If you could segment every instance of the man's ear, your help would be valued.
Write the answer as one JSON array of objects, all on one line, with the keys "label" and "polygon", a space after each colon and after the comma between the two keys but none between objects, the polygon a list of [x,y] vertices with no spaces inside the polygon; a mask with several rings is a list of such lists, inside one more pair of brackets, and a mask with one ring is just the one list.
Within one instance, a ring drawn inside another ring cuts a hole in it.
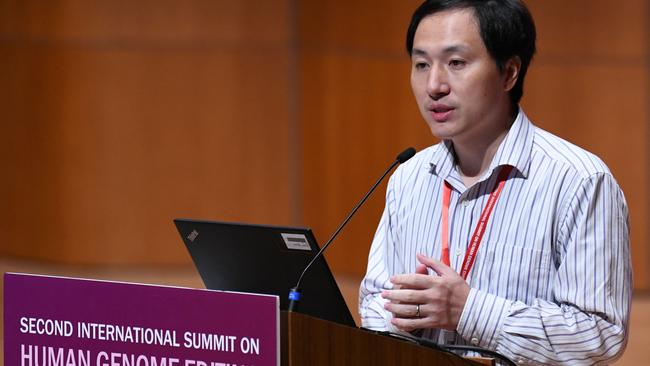
[{"label": "man's ear", "polygon": [[515,56],[506,61],[503,69],[504,81],[504,89],[507,93],[514,87],[518,79],[521,68],[521,60],[519,56]]}]

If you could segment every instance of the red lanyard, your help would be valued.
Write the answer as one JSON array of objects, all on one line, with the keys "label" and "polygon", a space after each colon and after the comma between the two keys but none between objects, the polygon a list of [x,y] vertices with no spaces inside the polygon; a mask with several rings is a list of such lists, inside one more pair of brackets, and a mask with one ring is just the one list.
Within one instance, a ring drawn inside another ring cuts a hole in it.
[{"label": "red lanyard", "polygon": [[[505,184],[507,178],[513,166],[504,166],[500,171],[494,188],[490,196],[487,203],[482,212],[478,223],[470,240],[469,246],[466,252],[460,273],[463,279],[466,279],[469,272],[473,266],[475,259],[493,209]],[[442,227],[441,234],[442,246],[441,261],[448,266],[450,266],[449,247],[449,210],[451,191],[450,185],[445,181],[443,189],[442,206]]]}]

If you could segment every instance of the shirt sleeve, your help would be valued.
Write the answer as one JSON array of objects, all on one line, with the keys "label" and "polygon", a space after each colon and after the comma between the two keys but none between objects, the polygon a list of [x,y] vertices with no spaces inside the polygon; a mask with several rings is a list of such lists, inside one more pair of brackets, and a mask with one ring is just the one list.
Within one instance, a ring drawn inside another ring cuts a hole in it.
[{"label": "shirt sleeve", "polygon": [[467,341],[475,345],[495,350],[521,364],[569,364],[573,365],[610,363],[622,355],[627,341],[632,288],[632,275],[629,244],[628,212],[623,194],[611,174],[600,173],[584,179],[563,211],[556,242],[557,259],[553,302],[537,299],[528,304],[499,297],[481,290],[471,289],[457,329],[458,333]]},{"label": "shirt sleeve", "polygon": [[386,204],[372,243],[369,254],[367,272],[361,283],[359,293],[359,310],[362,326],[369,329],[402,333],[391,324],[391,313],[384,309],[385,300],[381,296],[381,290],[393,288],[390,278],[391,273],[395,273],[397,268],[401,266],[401,261],[398,257],[398,252],[395,247],[397,240],[395,217],[394,212],[395,202],[394,179],[394,174],[389,181],[386,194]]}]

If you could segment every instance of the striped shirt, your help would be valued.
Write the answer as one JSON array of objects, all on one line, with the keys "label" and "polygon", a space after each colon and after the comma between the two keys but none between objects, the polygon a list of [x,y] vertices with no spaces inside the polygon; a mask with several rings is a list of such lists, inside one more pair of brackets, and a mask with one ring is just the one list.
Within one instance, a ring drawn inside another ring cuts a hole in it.
[{"label": "striped shirt", "polygon": [[451,143],[441,143],[421,151],[395,171],[388,183],[385,208],[370,249],[367,273],[361,284],[359,308],[363,326],[372,329],[396,331],[390,323],[391,314],[384,310],[380,290],[391,288],[390,275],[415,272],[417,252],[436,258],[441,256],[441,226],[442,187],[446,180],[452,188],[449,210],[449,246],[451,267],[459,271],[468,243],[502,166],[509,165],[513,167],[490,218],[473,267],[467,278],[471,290],[455,332],[433,329],[424,330],[423,336],[440,343],[471,344],[496,351],[521,364],[581,364],[610,363],[622,354],[627,340],[632,284],[627,205],[622,192],[606,165],[596,156],[533,125],[521,110],[498,149],[485,175],[471,187],[465,187],[456,168]]}]

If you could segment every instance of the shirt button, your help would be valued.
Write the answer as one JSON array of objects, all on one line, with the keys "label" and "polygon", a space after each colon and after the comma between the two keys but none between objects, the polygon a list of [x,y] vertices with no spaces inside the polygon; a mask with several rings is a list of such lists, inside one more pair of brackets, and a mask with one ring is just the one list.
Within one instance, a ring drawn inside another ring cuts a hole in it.
[{"label": "shirt button", "polygon": [[463,207],[465,207],[469,206],[470,202],[469,200],[463,200],[465,201],[461,201],[463,202],[461,203]]},{"label": "shirt button", "polygon": [[472,338],[471,340],[471,344],[475,346],[479,344],[479,342],[477,338]]},{"label": "shirt button", "polygon": [[457,248],[455,252],[456,256],[460,256],[462,254],[462,250],[459,248]]}]

